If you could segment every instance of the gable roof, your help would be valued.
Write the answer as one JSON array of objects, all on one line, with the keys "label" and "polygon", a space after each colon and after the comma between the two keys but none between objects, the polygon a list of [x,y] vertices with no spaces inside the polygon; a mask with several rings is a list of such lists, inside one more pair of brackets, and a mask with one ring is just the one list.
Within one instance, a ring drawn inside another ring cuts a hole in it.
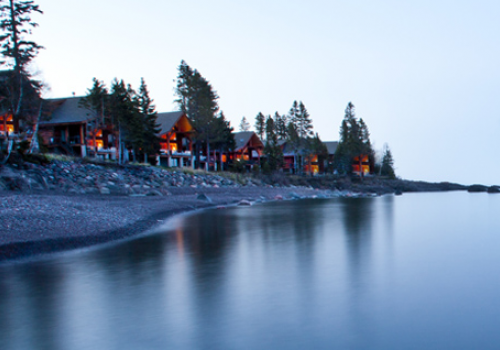
[{"label": "gable roof", "polygon": [[159,135],[164,134],[170,132],[175,125],[179,120],[185,113],[181,111],[178,111],[174,112],[170,112],[158,113],[157,116],[157,122],[160,126],[160,130]]},{"label": "gable roof", "polygon": [[327,141],[322,143],[327,147],[328,153],[330,155],[336,154],[335,153],[339,142],[337,141]]},{"label": "gable roof", "polygon": [[263,144],[262,142],[255,132],[251,131],[243,131],[241,132],[237,132],[233,133],[233,134],[235,141],[235,147],[234,151],[239,151],[243,149],[250,141],[254,136],[262,146],[263,148]]},{"label": "gable roof", "polygon": [[46,104],[45,108],[48,115],[48,120],[39,123],[45,125],[55,124],[82,123],[95,118],[94,113],[91,111],[79,106],[80,102],[84,97],[69,97],[71,98],[50,99],[46,100]]}]

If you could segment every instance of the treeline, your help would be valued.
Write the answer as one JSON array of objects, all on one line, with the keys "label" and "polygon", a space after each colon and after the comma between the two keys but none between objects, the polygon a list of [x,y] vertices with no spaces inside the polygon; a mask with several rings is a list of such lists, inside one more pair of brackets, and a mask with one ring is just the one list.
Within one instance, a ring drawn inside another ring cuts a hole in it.
[{"label": "treeline", "polygon": [[[325,161],[328,156],[328,152],[325,145],[321,141],[317,133],[314,135],[312,119],[303,102],[294,101],[288,113],[282,114],[275,112],[273,116],[269,115],[265,116],[263,113],[259,112],[255,118],[254,128],[259,137],[265,142],[264,154],[265,158],[263,168],[265,172],[271,172],[281,169],[283,165],[283,145],[286,145],[285,149],[294,154],[294,173],[301,174],[304,170],[304,165],[311,163],[315,157],[318,157],[317,161],[321,162]],[[244,116],[239,127],[242,131],[249,130],[249,124]]]},{"label": "treeline", "polygon": [[109,90],[102,82],[94,77],[92,88],[88,89],[86,96],[80,100],[80,107],[93,112],[95,118],[89,122],[89,135],[95,146],[97,133],[101,130],[106,129],[111,130],[114,135],[118,135],[118,140],[114,143],[120,147],[120,160],[122,159],[121,154],[126,150],[132,150],[133,161],[143,160],[147,161],[148,154],[153,155],[160,151],[160,140],[157,135],[160,130],[157,121],[157,113],[144,79],[141,79],[141,84],[138,91],[134,90],[130,84],[126,85],[123,80],[114,79]]},{"label": "treeline", "polygon": [[363,158],[367,158],[371,172],[392,178],[395,178],[394,163],[390,149],[386,144],[381,163],[376,163],[375,157],[375,153],[370,140],[370,134],[367,125],[362,118],[357,118],[355,112],[355,107],[350,101],[345,109],[345,113],[340,128],[339,142],[334,157],[333,168],[334,172],[343,175],[352,175],[353,171],[353,165],[357,165],[361,176],[363,175],[362,167],[363,165]]},{"label": "treeline", "polygon": [[203,149],[208,157],[212,152],[217,151],[221,154],[223,152],[232,151],[235,147],[235,142],[233,134],[233,130],[223,113],[219,108],[218,101],[219,97],[208,80],[203,77],[197,69],[192,69],[185,61],[181,61],[178,70],[177,84],[175,91],[177,98],[175,101],[179,107],[190,119],[195,130],[193,137],[194,144],[195,166],[196,168],[200,167],[200,155]]}]

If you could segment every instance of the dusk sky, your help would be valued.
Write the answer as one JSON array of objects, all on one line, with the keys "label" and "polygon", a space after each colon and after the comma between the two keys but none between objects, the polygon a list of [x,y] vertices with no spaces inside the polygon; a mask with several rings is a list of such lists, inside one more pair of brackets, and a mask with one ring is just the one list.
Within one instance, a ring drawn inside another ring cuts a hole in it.
[{"label": "dusk sky", "polygon": [[168,1],[94,0],[78,1],[38,0],[44,15],[33,16],[40,26],[34,31],[33,40],[46,47],[35,60],[34,68],[50,88],[44,96],[50,98],[84,95],[94,76],[108,84],[116,77],[137,88],[144,76],[159,112],[176,110],[174,91],[178,65],[183,59],[210,81],[220,97],[219,105],[236,130],[243,115],[252,123],[259,111],[265,114],[287,113],[294,100],[302,100],[313,118],[314,129],[324,141],[338,140],[339,128],[347,103],[352,100],[358,114],[368,125],[375,148],[381,150],[386,142],[393,152],[397,175],[408,179],[465,183],[500,184],[500,166],[497,161],[500,129],[500,1],[425,1],[365,0],[335,1],[258,0],[243,2],[224,0],[203,1],[199,0]]}]

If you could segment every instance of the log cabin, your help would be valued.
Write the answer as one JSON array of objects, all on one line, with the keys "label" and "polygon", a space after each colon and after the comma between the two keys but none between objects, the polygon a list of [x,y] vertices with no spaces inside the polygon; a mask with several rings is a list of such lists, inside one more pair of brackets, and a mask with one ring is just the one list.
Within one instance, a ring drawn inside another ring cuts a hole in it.
[{"label": "log cabin", "polygon": [[81,101],[83,97],[69,97],[71,98],[50,99],[46,101],[46,120],[40,122],[39,127],[39,133],[50,152],[82,157],[89,156],[96,156],[105,159],[117,159],[118,138],[112,127],[99,121],[96,113],[81,106]]},{"label": "log cabin", "polygon": [[184,112],[178,111],[177,112],[159,113],[157,115],[157,122],[160,126],[159,136],[161,140],[160,145],[160,153],[157,157],[157,164],[162,166],[175,167],[185,167],[193,165],[193,149],[192,134],[195,132],[191,122]]},{"label": "log cabin", "polygon": [[232,162],[241,161],[245,162],[246,166],[250,169],[255,165],[260,166],[260,159],[262,155],[264,149],[264,145],[256,133],[252,131],[234,132],[235,146],[234,152],[230,153],[229,157]]}]

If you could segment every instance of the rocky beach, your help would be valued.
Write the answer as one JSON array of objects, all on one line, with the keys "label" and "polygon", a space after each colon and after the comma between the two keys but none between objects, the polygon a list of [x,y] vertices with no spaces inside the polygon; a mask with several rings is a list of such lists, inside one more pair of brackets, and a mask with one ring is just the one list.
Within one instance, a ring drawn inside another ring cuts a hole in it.
[{"label": "rocky beach", "polygon": [[155,167],[103,165],[82,162],[60,161],[54,160],[47,164],[22,163],[3,166],[0,172],[0,261],[8,260],[103,243],[136,235],[162,223],[165,219],[174,214],[198,209],[231,205],[249,205],[260,201],[335,196],[341,193],[304,187],[290,186],[284,187],[267,185],[242,177],[239,182],[217,175],[167,170]]}]

